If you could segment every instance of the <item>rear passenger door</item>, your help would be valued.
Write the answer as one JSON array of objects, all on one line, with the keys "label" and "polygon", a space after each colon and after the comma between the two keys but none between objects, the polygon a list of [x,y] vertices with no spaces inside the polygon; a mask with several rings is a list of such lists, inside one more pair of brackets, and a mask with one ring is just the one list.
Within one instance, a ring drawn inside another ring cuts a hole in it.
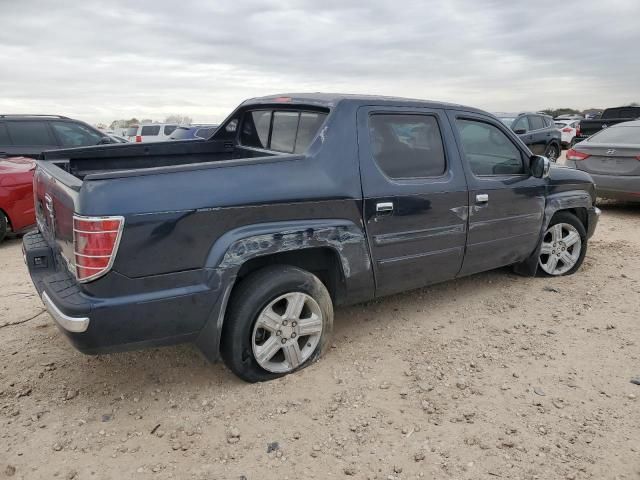
[{"label": "rear passenger door", "polygon": [[383,295],[454,278],[461,267],[464,254],[468,200],[467,186],[451,128],[443,110],[415,108],[387,108],[368,106],[358,110],[358,142],[364,200],[363,213],[370,248],[374,263],[377,295]]},{"label": "rear passenger door", "polygon": [[528,154],[512,136],[511,132],[501,123],[481,114],[450,111],[449,116],[455,132],[469,186],[469,228],[465,257],[461,274],[471,274],[519,262],[528,257],[536,248],[541,230],[545,203],[546,179],[537,179],[530,174]]}]

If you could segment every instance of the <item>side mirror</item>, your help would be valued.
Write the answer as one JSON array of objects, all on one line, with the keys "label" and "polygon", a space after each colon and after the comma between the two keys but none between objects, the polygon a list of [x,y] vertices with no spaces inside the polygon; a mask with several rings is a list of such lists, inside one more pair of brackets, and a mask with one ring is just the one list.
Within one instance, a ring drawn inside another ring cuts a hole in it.
[{"label": "side mirror", "polygon": [[519,135],[527,133],[525,129],[517,129],[513,131],[515,132],[514,133],[518,134]]},{"label": "side mirror", "polygon": [[532,175],[537,178],[548,178],[550,175],[551,161],[546,157],[537,155],[533,155],[530,159],[530,170]]}]

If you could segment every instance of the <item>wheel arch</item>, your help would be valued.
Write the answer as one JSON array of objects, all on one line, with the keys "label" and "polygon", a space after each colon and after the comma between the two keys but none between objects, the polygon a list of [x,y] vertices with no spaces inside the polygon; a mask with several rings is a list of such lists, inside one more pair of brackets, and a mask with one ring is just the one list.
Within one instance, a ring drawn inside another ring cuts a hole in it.
[{"label": "wheel arch", "polygon": [[229,299],[239,282],[250,274],[268,265],[281,264],[296,266],[316,274],[328,289],[335,304],[350,303],[372,298],[374,290],[372,267],[365,235],[362,228],[349,220],[309,220],[311,221],[273,222],[241,227],[225,233],[213,244],[205,263],[205,268],[211,269],[219,280],[222,292],[217,304],[202,330],[196,342],[207,358],[213,361],[219,359],[219,342]]}]

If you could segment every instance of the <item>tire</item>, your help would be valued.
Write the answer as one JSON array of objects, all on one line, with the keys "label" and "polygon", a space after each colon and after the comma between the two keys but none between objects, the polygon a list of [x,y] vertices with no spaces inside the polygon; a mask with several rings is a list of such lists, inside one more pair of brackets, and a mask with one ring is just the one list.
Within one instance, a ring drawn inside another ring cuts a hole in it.
[{"label": "tire", "polygon": [[585,227],[576,216],[568,212],[558,212],[553,217],[543,237],[538,260],[537,275],[552,277],[570,275],[576,272],[582,264],[587,250],[587,235]]},{"label": "tire", "polygon": [[4,239],[8,231],[8,222],[7,218],[4,213],[4,212],[0,211],[0,241],[1,243]]},{"label": "tire", "polygon": [[548,145],[545,151],[545,156],[550,160],[555,163],[558,159],[560,155],[560,149],[557,145],[552,143]]},{"label": "tire", "polygon": [[[297,267],[282,265],[276,265],[263,268],[247,277],[234,289],[222,330],[220,351],[226,366],[241,379],[251,383],[271,380],[302,369],[314,362],[323,354],[330,340],[333,328],[333,307],[330,295],[323,283],[314,275]],[[306,330],[315,332],[311,335],[303,335]],[[296,316],[295,310],[301,312]]]}]

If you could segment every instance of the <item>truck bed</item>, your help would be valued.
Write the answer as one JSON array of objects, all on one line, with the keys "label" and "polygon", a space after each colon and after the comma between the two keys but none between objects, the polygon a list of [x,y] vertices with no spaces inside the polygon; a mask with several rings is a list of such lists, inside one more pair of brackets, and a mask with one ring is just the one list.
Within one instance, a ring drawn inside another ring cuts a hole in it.
[{"label": "truck bed", "polygon": [[77,179],[82,180],[89,176],[103,178],[119,176],[129,176],[134,172],[150,168],[156,174],[158,169],[167,167],[170,171],[176,167],[213,162],[229,161],[256,158],[273,157],[274,153],[250,148],[234,146],[228,142],[220,141],[189,140],[188,141],[162,142],[147,144],[125,144],[77,148],[44,152],[42,156],[47,163],[52,163]]}]

